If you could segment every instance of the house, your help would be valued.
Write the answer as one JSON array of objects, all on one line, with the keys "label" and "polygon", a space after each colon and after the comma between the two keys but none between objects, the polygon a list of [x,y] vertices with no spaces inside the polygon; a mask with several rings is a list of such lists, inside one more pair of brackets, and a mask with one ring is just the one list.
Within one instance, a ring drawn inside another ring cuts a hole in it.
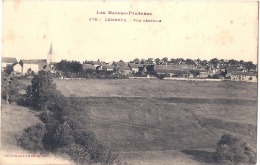
[{"label": "house", "polygon": [[128,75],[132,73],[132,71],[129,65],[129,63],[121,62],[114,62],[113,65],[118,72],[119,73],[123,75]]},{"label": "house", "polygon": [[10,57],[2,57],[2,70],[3,70],[7,67],[5,66],[12,65],[16,65],[14,64],[18,63],[16,58]]},{"label": "house", "polygon": [[241,72],[240,68],[239,70],[238,67],[239,66],[235,66],[231,65],[231,66],[226,67],[226,77],[230,77],[232,72]]},{"label": "house", "polygon": [[129,66],[131,71],[134,73],[136,73],[140,71],[143,66],[142,64],[128,63],[128,67]]},{"label": "house", "polygon": [[21,64],[19,63],[18,63],[14,65],[13,68],[13,72],[18,74],[22,74],[23,70],[23,68]]},{"label": "house", "polygon": [[216,65],[218,66],[214,67],[211,68],[213,72],[213,74],[219,74],[223,72],[226,72],[226,67],[228,66],[222,65]]},{"label": "house", "polygon": [[96,70],[102,71],[103,70],[103,66],[107,64],[104,62],[102,62],[98,60],[99,61],[95,61],[91,64],[95,66]]},{"label": "house", "polygon": [[171,77],[173,76],[178,77],[190,77],[191,75],[190,69],[186,68],[182,68],[178,65],[154,65],[154,71],[159,74],[166,74]]},{"label": "house", "polygon": [[37,74],[39,71],[44,70],[49,70],[47,69],[46,68],[47,64],[47,60],[45,59],[37,59],[25,60],[21,59],[19,63],[21,64],[22,68],[22,74],[26,74],[35,73]]},{"label": "house", "polygon": [[105,64],[105,63],[101,65],[103,71],[112,72],[114,71],[114,66],[113,65]]},{"label": "house", "polygon": [[174,72],[176,69],[177,68],[171,67],[174,65],[154,65],[154,71],[159,74],[169,74],[167,75],[171,76],[175,75]]},{"label": "house", "polygon": [[201,73],[197,76],[200,78],[208,78],[210,74],[211,73],[207,72],[203,71],[205,72],[199,72]]},{"label": "house", "polygon": [[95,65],[89,64],[82,64],[83,70],[95,72],[93,71],[96,71],[96,69]]},{"label": "house", "polygon": [[232,79],[230,80],[241,81],[252,81],[256,82],[257,80],[257,73],[255,72],[248,72],[234,71],[233,73],[232,71],[230,78]]}]

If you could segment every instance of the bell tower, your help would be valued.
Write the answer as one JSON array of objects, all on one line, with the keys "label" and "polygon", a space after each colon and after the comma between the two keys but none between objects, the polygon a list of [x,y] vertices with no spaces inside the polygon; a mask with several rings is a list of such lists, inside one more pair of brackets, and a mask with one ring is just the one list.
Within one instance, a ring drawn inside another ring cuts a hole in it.
[{"label": "bell tower", "polygon": [[52,58],[53,55],[52,42],[50,46],[49,53],[47,55],[47,64],[50,64],[52,62],[53,56]]}]

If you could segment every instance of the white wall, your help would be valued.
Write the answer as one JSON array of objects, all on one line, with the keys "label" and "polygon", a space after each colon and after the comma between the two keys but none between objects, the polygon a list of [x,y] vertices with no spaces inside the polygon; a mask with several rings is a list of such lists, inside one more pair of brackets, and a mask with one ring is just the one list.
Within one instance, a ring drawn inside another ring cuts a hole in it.
[{"label": "white wall", "polygon": [[23,64],[23,72],[21,73],[26,74],[29,68],[30,69],[32,69],[30,70],[35,72],[33,73],[38,73],[39,69],[39,65],[37,64]]},{"label": "white wall", "polygon": [[20,64],[16,64],[13,68],[14,72],[21,73],[22,73],[23,69],[22,71],[22,66]]},{"label": "white wall", "polygon": [[8,65],[12,65],[14,63],[2,63],[2,67],[6,67]]}]

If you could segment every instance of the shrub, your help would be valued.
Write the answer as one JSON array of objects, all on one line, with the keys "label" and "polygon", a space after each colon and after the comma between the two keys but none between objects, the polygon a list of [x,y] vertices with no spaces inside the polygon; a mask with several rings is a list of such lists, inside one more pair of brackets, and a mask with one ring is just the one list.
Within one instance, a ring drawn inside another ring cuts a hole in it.
[{"label": "shrub", "polygon": [[17,80],[10,77],[4,76],[4,74],[1,80],[1,90],[2,88],[1,94],[2,98],[6,100],[8,102],[6,103],[11,103],[16,101],[19,98],[18,87],[19,86],[17,81],[15,81]]},{"label": "shrub", "polygon": [[5,69],[5,73],[6,75],[10,75],[14,70],[13,69],[13,65],[7,65]]},{"label": "shrub", "polygon": [[223,163],[237,164],[241,163],[246,164],[255,164],[256,162],[256,154],[247,143],[236,137],[229,134],[223,134],[221,138],[217,143],[216,153],[215,160],[219,163]]},{"label": "shrub", "polygon": [[90,159],[90,155],[87,151],[86,153],[85,150],[84,146],[82,146],[78,144],[74,143],[71,143],[63,147],[57,149],[57,153],[61,154],[61,155],[65,154],[67,155],[74,161],[81,164],[89,164],[91,162]]},{"label": "shrub", "polygon": [[37,124],[37,125],[30,127],[26,129],[25,130],[21,136],[18,140],[18,144],[22,147],[30,151],[34,151],[34,152],[38,151],[42,151],[44,150],[44,146],[42,142],[44,136],[46,132],[46,129],[44,125],[42,124]]}]

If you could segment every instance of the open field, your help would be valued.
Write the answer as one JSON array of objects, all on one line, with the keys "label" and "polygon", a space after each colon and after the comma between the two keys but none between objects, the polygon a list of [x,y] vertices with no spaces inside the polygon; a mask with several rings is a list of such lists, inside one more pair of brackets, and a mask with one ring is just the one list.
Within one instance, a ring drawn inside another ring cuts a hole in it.
[{"label": "open field", "polygon": [[[224,98],[247,99],[257,99],[257,83],[237,82],[226,81],[216,82],[206,82],[184,81],[165,80],[151,79],[94,79],[72,80],[67,80],[55,79],[54,81],[57,85],[57,89],[62,91],[63,94],[67,96],[74,95],[78,97],[132,97],[136,97],[140,96],[145,97],[174,97],[197,98]],[[31,80],[29,79],[23,79],[20,81],[24,84],[29,85]]]},{"label": "open field", "polygon": [[107,80],[97,80],[91,79],[89,80],[54,80],[59,90],[60,90],[67,96],[73,94],[79,97],[109,97],[113,96],[124,97],[138,96],[149,97],[174,97],[197,98],[225,98],[256,99],[257,95],[257,83],[235,82],[204,82],[182,81],[164,80],[152,79],[154,80],[146,79],[129,79]]},{"label": "open field", "polygon": [[[98,138],[112,148],[113,151],[124,153],[137,153],[144,155],[154,151],[167,152],[172,151],[172,153],[180,152],[183,154],[175,154],[176,158],[182,155],[191,156],[197,161],[201,163],[211,164],[210,158],[206,158],[202,155],[211,155],[214,150],[216,143],[224,133],[229,133],[237,136],[247,141],[256,151],[257,100],[257,83],[233,82],[196,82],[182,81],[160,80],[132,79],[129,80],[55,80],[57,87],[64,95],[69,96],[73,95],[77,96],[86,107],[86,119],[88,128],[94,131]],[[132,163],[136,161],[132,156]],[[127,154],[123,157],[127,160]]]},{"label": "open field", "polygon": [[206,99],[204,103],[193,101],[189,103],[189,99],[177,100],[173,98],[169,99],[145,98],[81,98],[86,104],[86,113],[88,117],[89,127],[94,131],[101,140],[105,142],[115,150],[119,151],[174,150],[182,151],[188,149],[207,148],[211,148],[215,147],[217,141],[223,133],[227,132],[234,134],[247,140],[251,145],[256,146],[256,102],[250,100],[242,101],[238,105],[236,101],[228,100],[227,106],[216,101],[216,103],[208,102]]},{"label": "open field", "polygon": [[[172,164],[175,160],[179,164],[212,164],[212,157],[216,143],[224,133],[230,133],[245,140],[256,150],[257,103],[257,83],[235,82],[196,82],[164,80],[132,79],[114,80],[55,80],[57,87],[64,95],[69,96],[74,95],[79,98],[84,105],[86,110],[84,113],[87,122],[86,127],[94,132],[96,136],[114,151],[119,153],[124,160],[133,164],[162,164],[163,160],[168,160],[163,164]],[[29,84],[29,80],[22,80],[25,84]]]}]

